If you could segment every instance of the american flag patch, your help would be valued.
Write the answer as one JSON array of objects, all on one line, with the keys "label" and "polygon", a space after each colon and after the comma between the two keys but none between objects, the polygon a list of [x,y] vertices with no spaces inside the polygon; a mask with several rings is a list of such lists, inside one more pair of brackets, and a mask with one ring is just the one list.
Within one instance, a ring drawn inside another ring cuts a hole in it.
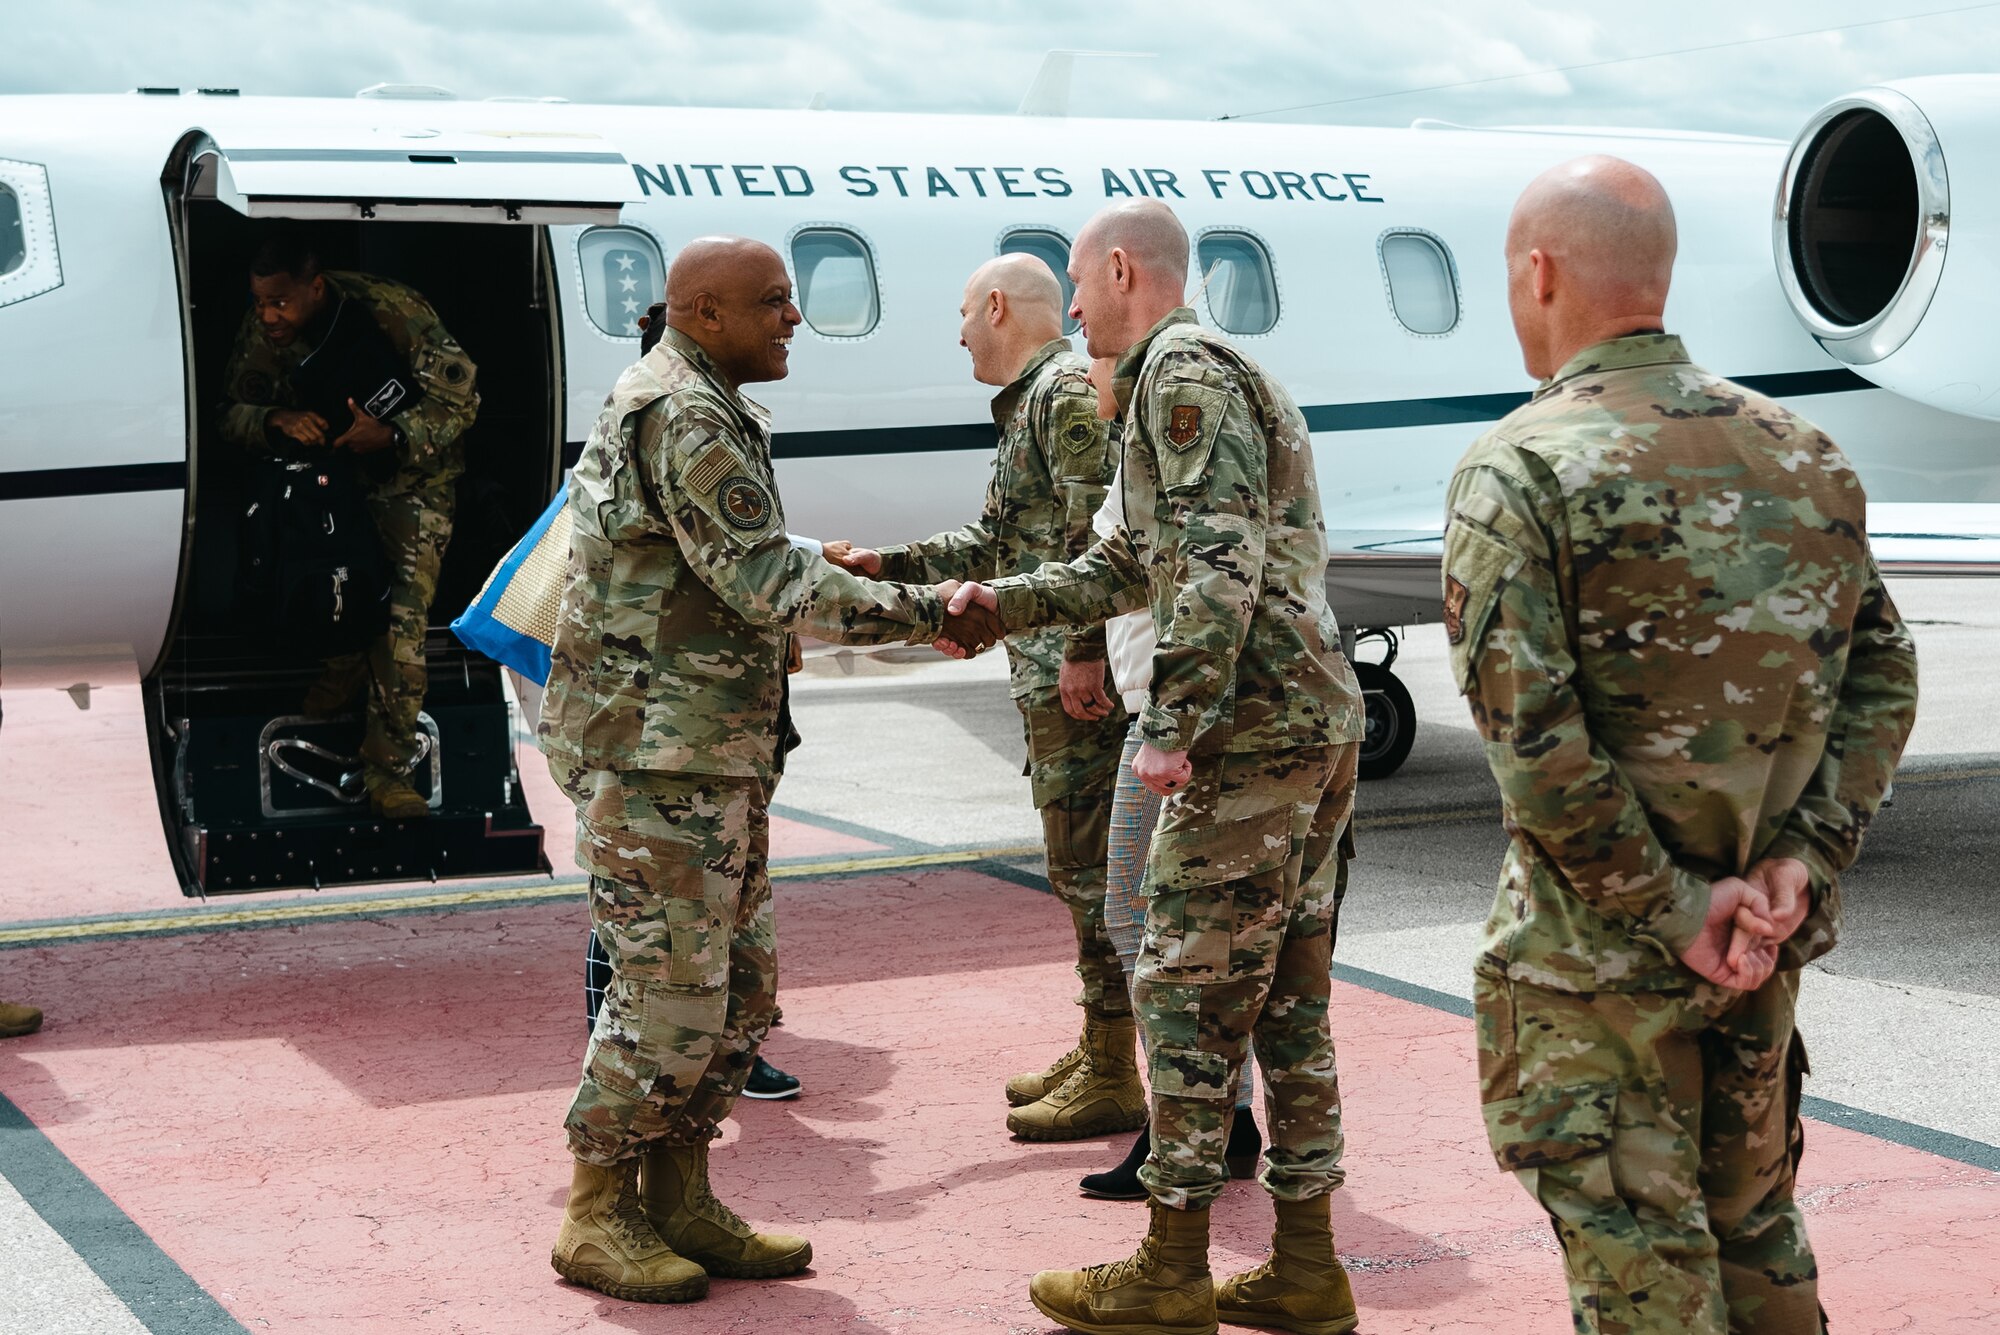
[{"label": "american flag patch", "polygon": [[692,495],[706,495],[712,492],[725,476],[737,468],[739,462],[726,445],[719,442],[710,445],[682,475],[683,486]]}]

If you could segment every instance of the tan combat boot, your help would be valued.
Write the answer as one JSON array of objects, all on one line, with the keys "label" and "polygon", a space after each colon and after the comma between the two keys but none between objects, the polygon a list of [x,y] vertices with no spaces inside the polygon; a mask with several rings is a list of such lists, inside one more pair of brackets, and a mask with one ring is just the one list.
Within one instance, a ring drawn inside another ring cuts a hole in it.
[{"label": "tan combat boot", "polygon": [[389,820],[406,821],[428,818],[431,813],[427,800],[402,778],[391,778],[377,782],[371,782],[369,788],[370,805],[375,814]]},{"label": "tan combat boot", "polygon": [[1007,1117],[1007,1129],[1026,1140],[1064,1141],[1135,1130],[1147,1122],[1147,1102],[1134,1059],[1136,1024],[1130,1016],[1114,1019],[1093,1019],[1086,1028],[1083,1044],[1084,1059],[1063,1082],[1041,1099],[1016,1109]]},{"label": "tan combat boot", "polygon": [[689,1302],[705,1297],[709,1278],[700,1265],[673,1252],[647,1219],[638,1195],[638,1162],[635,1158],[606,1169],[577,1160],[564,1220],[550,1259],[555,1270],[570,1282],[622,1300],[646,1302]]},{"label": "tan combat boot", "polygon": [[713,1195],[709,1180],[709,1141],[703,1140],[690,1145],[649,1145],[642,1159],[641,1194],[647,1214],[661,1237],[680,1253],[695,1260],[709,1273],[735,1278],[771,1278],[799,1273],[812,1262],[810,1241],[797,1236],[759,1233]]},{"label": "tan combat boot", "polygon": [[1208,1265],[1209,1209],[1178,1210],[1153,1202],[1150,1230],[1133,1257],[1079,1271],[1044,1271],[1032,1278],[1030,1300],[1045,1315],[1085,1335],[1213,1335],[1218,1323],[1215,1295]]},{"label": "tan combat boot", "polygon": [[1304,1201],[1274,1201],[1277,1218],[1271,1256],[1254,1270],[1229,1278],[1215,1292],[1218,1317],[1235,1324],[1274,1328],[1302,1335],[1343,1335],[1356,1329],[1359,1320],[1348,1277],[1336,1254],[1330,1220],[1330,1196],[1323,1195]]},{"label": "tan combat boot", "polygon": [[43,1014],[38,1008],[18,1004],[0,1003],[0,1038],[24,1036],[35,1032],[42,1026]]},{"label": "tan combat boot", "polygon": [[1073,1047],[1041,1071],[1019,1074],[1008,1080],[1005,1089],[1008,1104],[1012,1107],[1020,1107],[1037,1101],[1060,1086],[1084,1062],[1092,1026],[1096,1021],[1087,1012],[1084,1032]]}]

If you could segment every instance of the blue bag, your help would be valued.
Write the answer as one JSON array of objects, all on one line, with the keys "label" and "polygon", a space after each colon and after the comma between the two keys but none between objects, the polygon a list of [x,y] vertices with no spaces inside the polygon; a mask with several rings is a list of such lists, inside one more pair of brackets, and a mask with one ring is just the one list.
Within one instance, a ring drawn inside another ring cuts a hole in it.
[{"label": "blue bag", "polygon": [[472,604],[450,626],[460,641],[538,684],[546,685],[551,665],[551,648],[557,627],[569,553],[571,526],[565,487],[493,571]]}]

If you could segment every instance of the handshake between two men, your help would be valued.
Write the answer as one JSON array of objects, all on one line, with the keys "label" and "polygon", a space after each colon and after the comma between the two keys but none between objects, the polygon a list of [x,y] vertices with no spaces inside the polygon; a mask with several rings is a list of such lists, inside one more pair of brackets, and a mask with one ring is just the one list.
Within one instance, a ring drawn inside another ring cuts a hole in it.
[{"label": "handshake between two men", "polygon": [[[974,657],[1005,637],[1007,629],[998,611],[997,597],[989,586],[948,579],[934,586],[934,590],[947,607],[944,626],[934,645],[949,658],[964,659]],[[836,540],[823,543],[824,559],[853,572],[870,577],[880,577],[883,569],[882,555],[873,549],[857,547],[848,540]]]},{"label": "handshake between two men", "polygon": [[[949,658],[970,659],[1005,637],[1009,630],[1000,613],[995,589],[985,583],[948,580],[933,587],[945,605],[945,621],[934,646]],[[1148,743],[1141,747],[1133,763],[1134,776],[1151,791],[1164,797],[1183,791],[1193,775],[1186,751],[1165,752]],[[882,571],[879,553],[841,540],[824,543],[824,554],[827,560],[860,574],[875,576]],[[1090,711],[1087,705],[1072,711],[1078,717],[1102,717],[1103,710]],[[1763,915],[1745,912],[1746,921],[1765,923]]]}]

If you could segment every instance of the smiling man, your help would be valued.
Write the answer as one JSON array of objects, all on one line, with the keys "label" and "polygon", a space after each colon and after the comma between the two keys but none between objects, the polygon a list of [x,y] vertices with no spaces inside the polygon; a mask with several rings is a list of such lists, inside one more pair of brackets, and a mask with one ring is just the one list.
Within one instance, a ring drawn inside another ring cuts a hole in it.
[{"label": "smiling man", "polygon": [[[456,481],[464,469],[463,436],[477,414],[476,367],[424,297],[404,284],[369,274],[326,270],[298,232],[274,232],[254,255],[250,268],[251,302],[225,370],[225,405],[218,421],[222,437],[246,449],[309,457],[339,450],[368,461],[369,503],[385,556],[391,565],[389,625],[365,651],[334,657],[308,692],[301,709],[312,717],[338,713],[366,686],[366,727],[361,751],[372,810],[393,820],[427,817],[428,802],[410,783],[410,769],[419,757],[418,724],[428,681],[425,648],[430,609],[452,527]],[[309,406],[304,368],[345,310],[366,339],[370,325],[388,343],[384,357],[402,362],[422,396],[384,421],[357,404]]]},{"label": "smiling man", "polygon": [[704,1296],[709,1273],[755,1279],[796,1273],[812,1259],[805,1238],[755,1232],[710,1192],[708,1145],[740,1094],[772,1017],[776,972],[768,857],[769,807],[781,742],[778,720],[789,631],[847,643],[930,642],[945,623],[938,592],[864,580],[791,544],[775,487],[767,412],[739,393],[744,384],[785,378],[799,315],[783,260],[768,246],[739,237],[692,240],[669,269],[665,336],[617,381],[571,479],[572,551],[538,734],[556,779],[578,805],[578,861],[589,871],[591,920],[613,968],[565,1126],[576,1165],[552,1265],[568,1280],[629,1301],[680,1302]]}]

